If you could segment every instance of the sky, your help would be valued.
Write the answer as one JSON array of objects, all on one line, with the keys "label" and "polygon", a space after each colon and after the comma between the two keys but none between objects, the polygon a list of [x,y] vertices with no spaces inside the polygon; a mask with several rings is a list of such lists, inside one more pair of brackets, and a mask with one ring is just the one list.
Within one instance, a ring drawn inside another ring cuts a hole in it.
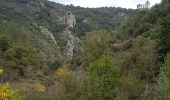
[{"label": "sky", "polygon": [[[116,7],[131,8],[136,9],[136,5],[139,4],[144,4],[146,0],[48,0],[50,1],[54,1],[54,2],[63,4],[68,5],[73,4],[75,6],[87,7],[91,8],[102,7],[108,6],[106,7]],[[148,0],[152,3],[150,4],[153,5],[156,3],[159,3],[161,0]]]}]

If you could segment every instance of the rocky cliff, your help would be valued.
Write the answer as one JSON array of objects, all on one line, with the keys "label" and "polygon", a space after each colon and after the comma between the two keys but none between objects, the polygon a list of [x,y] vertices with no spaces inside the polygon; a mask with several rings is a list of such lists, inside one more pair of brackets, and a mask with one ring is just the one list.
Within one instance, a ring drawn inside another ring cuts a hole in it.
[{"label": "rocky cliff", "polygon": [[[27,34],[31,39],[27,41],[30,41],[30,45],[35,45],[34,47],[41,51],[46,57],[47,59],[51,58],[52,59],[56,58],[52,55],[55,55],[57,59],[61,59],[72,60],[75,54],[82,51],[81,42],[80,37],[85,35],[87,31],[88,32],[94,29],[102,28],[109,29],[113,29],[121,23],[127,20],[132,16],[134,15],[134,11],[129,9],[129,10],[121,8],[91,8],[93,9],[70,6],[66,6],[45,0],[0,0],[0,21],[4,22],[13,23],[11,22],[17,23],[23,27],[25,34]],[[32,40],[31,36],[37,37],[34,39],[38,39],[37,38],[42,41],[34,42],[33,44]]]},{"label": "rocky cliff", "polygon": [[[69,11],[65,11],[67,10],[57,8],[54,4],[48,1],[44,0],[1,0],[0,3],[3,4],[2,7],[5,8],[12,10],[17,16],[19,15],[23,20],[24,21],[29,21],[32,26],[33,27],[39,31],[41,36],[39,37],[43,37],[48,43],[55,46],[52,47],[61,53],[59,54],[63,56],[63,58],[70,59],[71,61],[73,54],[74,56],[74,51],[76,51],[79,47],[77,46],[80,46],[80,41],[71,30],[75,27],[76,23],[76,19],[74,14],[73,14]],[[64,44],[60,42],[65,41],[65,44]]]}]

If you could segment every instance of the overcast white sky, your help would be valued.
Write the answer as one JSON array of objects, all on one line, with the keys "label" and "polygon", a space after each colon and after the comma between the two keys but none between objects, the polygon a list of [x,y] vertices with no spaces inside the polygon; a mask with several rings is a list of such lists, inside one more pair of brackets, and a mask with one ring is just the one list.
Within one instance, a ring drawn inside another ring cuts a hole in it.
[{"label": "overcast white sky", "polygon": [[[131,8],[136,8],[136,5],[140,3],[141,4],[142,4],[147,0],[50,0],[48,1],[53,1],[58,3],[67,4],[72,4],[76,6],[87,7],[91,7],[89,8],[94,7],[98,7],[111,6],[116,7]],[[153,4],[158,3],[162,0],[149,0],[151,3],[151,5],[155,5]]]}]

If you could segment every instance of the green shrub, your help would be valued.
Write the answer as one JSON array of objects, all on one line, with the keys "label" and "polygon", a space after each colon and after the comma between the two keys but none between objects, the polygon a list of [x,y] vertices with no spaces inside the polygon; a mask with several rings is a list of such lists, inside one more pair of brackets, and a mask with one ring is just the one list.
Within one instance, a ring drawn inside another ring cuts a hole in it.
[{"label": "green shrub", "polygon": [[23,100],[25,99],[21,96],[19,94],[16,90],[11,88],[9,85],[10,84],[4,83],[6,84],[0,84],[0,100]]}]

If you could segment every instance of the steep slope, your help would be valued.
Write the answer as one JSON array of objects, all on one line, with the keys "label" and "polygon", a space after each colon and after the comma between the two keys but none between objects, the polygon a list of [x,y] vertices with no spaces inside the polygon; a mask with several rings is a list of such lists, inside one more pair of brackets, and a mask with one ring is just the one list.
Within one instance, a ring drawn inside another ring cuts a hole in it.
[{"label": "steep slope", "polygon": [[[3,82],[9,82],[14,87],[20,90],[27,98],[29,100],[43,97],[46,98],[53,98],[52,100],[56,99],[61,94],[65,92],[62,85],[72,84],[71,88],[80,83],[80,79],[86,74],[80,71],[74,72],[64,66],[67,66],[76,69],[75,67],[79,67],[81,64],[82,51],[84,51],[84,45],[81,39],[82,37],[87,35],[90,31],[94,30],[98,30],[103,28],[110,31],[117,28],[120,24],[125,22],[133,16],[135,15],[135,10],[119,8],[84,8],[71,6],[66,6],[45,0],[0,0],[0,69],[4,70],[3,76],[0,76]],[[72,77],[72,76],[76,76],[75,80],[73,83]],[[42,92],[46,92],[48,94],[42,96]],[[93,43],[95,44],[98,38],[96,38]],[[67,92],[75,90],[71,89]],[[103,52],[103,49],[99,50]],[[63,82],[63,76],[65,80]],[[77,84],[74,84],[76,80]],[[101,35],[104,37],[106,35]],[[60,74],[61,76],[61,81],[60,78]],[[45,96],[49,95],[49,97]]]},{"label": "steep slope", "polygon": [[120,24],[125,22],[136,14],[136,10],[132,9],[128,9],[117,7],[119,8],[114,7],[110,7],[92,8],[84,8],[77,6],[72,5],[68,5],[64,6],[60,4],[56,4],[57,7],[60,8],[64,9],[68,11],[71,11],[76,17],[76,19],[77,23],[75,28],[74,31],[79,37],[84,36],[86,32],[89,32],[93,30],[94,29],[101,29],[99,28],[106,29],[110,29],[108,30],[116,29]]},{"label": "steep slope", "polygon": [[[18,20],[21,22],[25,22],[30,24],[30,26],[34,28],[39,32],[37,33],[41,33],[44,38],[54,45],[54,49],[58,49],[57,51],[60,55],[64,56],[61,54],[65,52],[60,53],[60,51],[62,51],[68,48],[66,48],[70,44],[66,43],[70,41],[78,43],[78,41],[76,40],[71,40],[67,39],[63,40],[62,38],[64,38],[62,35],[62,33],[68,32],[68,29],[74,27],[76,23],[75,17],[71,12],[65,11],[61,9],[58,9],[49,4],[52,3],[45,0],[37,0],[33,1],[25,0],[11,0],[13,1],[7,0],[9,1],[4,0],[0,2],[2,7],[3,12],[1,12],[3,16],[1,17],[6,18],[8,18],[11,20],[13,20],[15,16],[17,17],[19,16]],[[8,16],[7,14],[6,17],[3,13],[9,14],[6,11],[4,12],[5,7],[7,9],[14,14],[13,18],[10,18]],[[22,19],[23,21],[19,20]],[[73,52],[72,50],[71,52]]]},{"label": "steep slope", "polygon": [[[56,55],[58,57],[64,56],[64,54],[67,59],[71,59],[74,53],[80,51],[81,51],[80,44],[80,40],[75,36],[81,36],[87,32],[93,30],[91,29],[99,28],[112,29],[116,27],[122,22],[126,21],[129,18],[134,15],[134,10],[128,10],[120,8],[100,8],[92,9],[77,7],[69,6],[65,6],[44,0],[2,0],[0,1],[1,13],[1,22],[7,22],[11,23],[11,21],[15,20],[14,24],[15,23],[21,24],[23,27],[25,26],[22,31],[26,31],[25,28],[26,30],[32,32],[32,31],[25,27],[30,27],[34,29],[35,33],[40,33],[35,36],[39,36],[49,41],[45,44],[49,44],[50,47],[52,43],[53,45],[54,46],[47,50],[54,50],[50,52],[55,52],[59,54],[53,54],[51,55]],[[27,24],[27,26],[25,25],[23,24]]]}]

